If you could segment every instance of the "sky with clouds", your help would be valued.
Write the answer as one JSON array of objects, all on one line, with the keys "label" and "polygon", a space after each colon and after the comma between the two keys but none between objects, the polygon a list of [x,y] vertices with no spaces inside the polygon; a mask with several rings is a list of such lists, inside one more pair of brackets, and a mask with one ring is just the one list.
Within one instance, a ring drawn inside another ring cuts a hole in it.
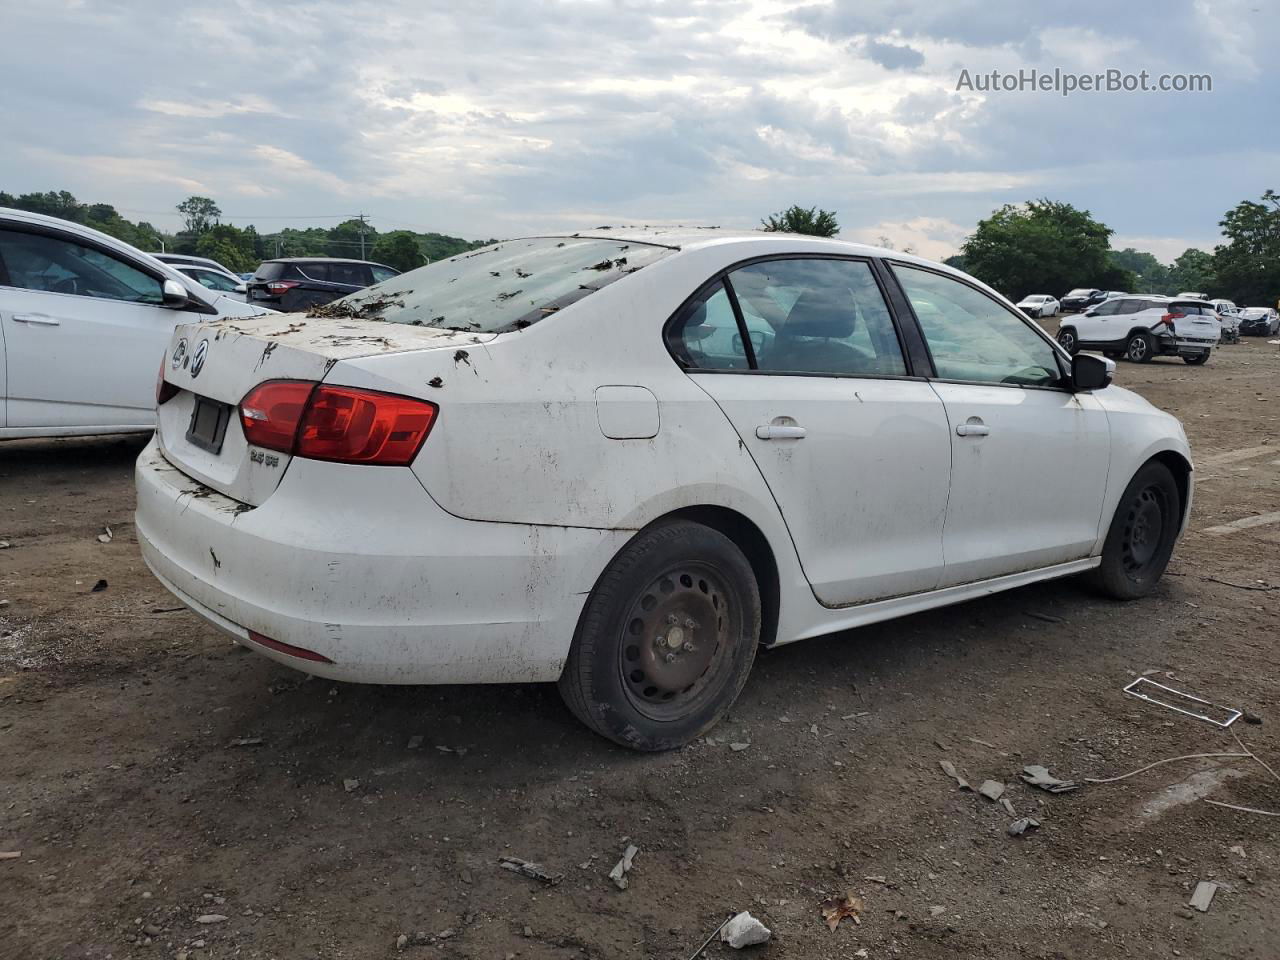
[{"label": "sky with clouds", "polygon": [[[954,252],[979,219],[1003,203],[1045,196],[1087,208],[1117,231],[1114,246],[1134,245],[1169,260],[1188,246],[1212,247],[1223,211],[1280,184],[1280,10],[1275,0],[1168,0],[1162,2],[979,0],[594,0],[446,3],[423,0],[183,3],[170,0],[0,0],[5,48],[4,94],[0,96],[0,190],[68,189],[82,200],[114,203],[126,216],[173,228],[175,204],[192,193],[212,196],[233,223],[324,227],[363,210],[382,231],[402,226],[482,239],[622,222],[755,226],[762,216],[796,202],[835,210],[849,240],[888,239],[938,259]],[[960,73],[1031,70],[1209,73],[1212,93],[1125,93],[982,92],[956,89]]]}]

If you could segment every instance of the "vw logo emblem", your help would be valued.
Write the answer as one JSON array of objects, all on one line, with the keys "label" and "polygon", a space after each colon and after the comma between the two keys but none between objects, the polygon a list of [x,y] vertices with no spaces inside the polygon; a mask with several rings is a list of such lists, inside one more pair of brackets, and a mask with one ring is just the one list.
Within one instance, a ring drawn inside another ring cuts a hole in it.
[{"label": "vw logo emblem", "polygon": [[205,362],[208,349],[209,341],[206,339],[201,341],[195,350],[192,356],[190,366],[190,374],[192,378],[198,377],[203,368]]},{"label": "vw logo emblem", "polygon": [[187,352],[187,341],[185,337],[179,340],[173,351],[171,359],[171,365],[172,369],[176,370],[181,366],[186,358]]}]

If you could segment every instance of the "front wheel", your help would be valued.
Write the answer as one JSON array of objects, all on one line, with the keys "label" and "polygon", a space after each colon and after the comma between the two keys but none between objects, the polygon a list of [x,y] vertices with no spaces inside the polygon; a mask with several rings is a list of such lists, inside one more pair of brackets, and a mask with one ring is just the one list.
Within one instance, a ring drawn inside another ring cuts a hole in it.
[{"label": "front wheel", "polygon": [[1209,358],[1209,352],[1199,353],[1201,354],[1189,355],[1184,355],[1183,358],[1186,363],[1190,365],[1202,365],[1206,363]]},{"label": "front wheel", "polygon": [[667,750],[687,744],[719,721],[738,696],[751,669],[761,631],[760,592],[749,561],[732,541],[719,532],[699,524],[679,520],[645,529],[623,548],[602,575],[588,599],[559,682],[560,693],[572,712],[592,730],[622,745],[645,751]]},{"label": "front wheel", "polygon": [[1079,352],[1079,346],[1076,331],[1071,327],[1064,327],[1059,332],[1057,336],[1057,341],[1069,355],[1074,356]]},{"label": "front wheel", "polygon": [[1115,599],[1128,600],[1147,596],[1155,587],[1168,564],[1181,522],[1181,500],[1176,482],[1169,468],[1157,461],[1150,461],[1139,470],[1121,496],[1104,544],[1101,564],[1089,576],[1093,586],[1102,593]]},{"label": "front wheel", "polygon": [[1140,332],[1134,334],[1129,340],[1124,354],[1129,361],[1137,363],[1148,363],[1152,358],[1157,348],[1153,338],[1148,334]]}]

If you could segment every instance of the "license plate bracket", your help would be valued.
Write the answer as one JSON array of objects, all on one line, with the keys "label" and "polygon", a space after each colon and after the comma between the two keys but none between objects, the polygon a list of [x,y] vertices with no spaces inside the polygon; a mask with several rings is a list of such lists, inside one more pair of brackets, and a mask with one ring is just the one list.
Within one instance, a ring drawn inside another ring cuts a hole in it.
[{"label": "license plate bracket", "polygon": [[219,454],[224,440],[226,428],[230,418],[231,407],[227,404],[197,395],[185,439],[194,446],[214,454]]}]

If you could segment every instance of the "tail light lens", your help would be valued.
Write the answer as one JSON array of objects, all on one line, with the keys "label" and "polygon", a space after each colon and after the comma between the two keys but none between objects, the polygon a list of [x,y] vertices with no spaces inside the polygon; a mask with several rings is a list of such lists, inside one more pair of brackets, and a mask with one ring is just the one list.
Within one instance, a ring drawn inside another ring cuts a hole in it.
[{"label": "tail light lens", "polygon": [[1175,311],[1163,315],[1160,320],[1159,323],[1167,326],[1173,328],[1175,320],[1184,318],[1185,314]]},{"label": "tail light lens", "polygon": [[266,288],[269,294],[277,296],[282,295],[290,289],[300,285],[300,281],[294,281],[286,280],[284,281],[274,281],[267,283]]},{"label": "tail light lens", "polygon": [[377,465],[407,466],[414,460],[438,415],[438,407],[433,403],[394,394],[298,381],[269,381],[254,388],[240,403],[240,418],[248,443],[311,459]]},{"label": "tail light lens", "polygon": [[180,392],[180,388],[168,382],[164,378],[164,371],[166,358],[162,357],[157,376],[156,387],[156,401],[157,407],[164,404],[175,396]]}]

